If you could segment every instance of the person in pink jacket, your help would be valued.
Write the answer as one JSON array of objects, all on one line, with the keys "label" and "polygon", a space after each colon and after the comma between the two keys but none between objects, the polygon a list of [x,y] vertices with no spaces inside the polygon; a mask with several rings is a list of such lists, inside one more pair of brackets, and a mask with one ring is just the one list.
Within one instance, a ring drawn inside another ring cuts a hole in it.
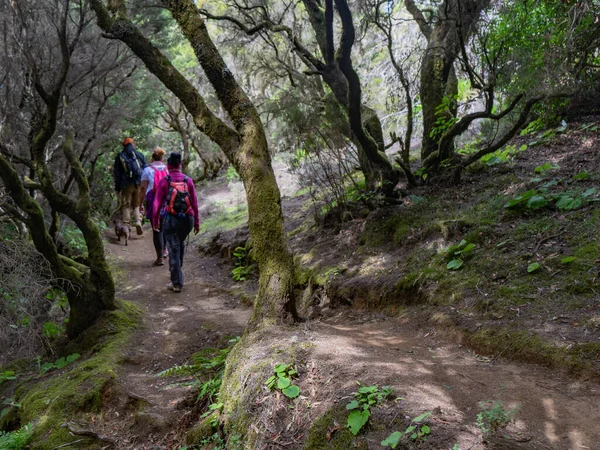
[{"label": "person in pink jacket", "polygon": [[169,174],[158,182],[152,208],[152,226],[155,231],[163,231],[165,240],[169,255],[169,266],[171,282],[167,287],[174,292],[181,292],[184,282],[182,268],[186,243],[186,239],[193,228],[195,235],[199,232],[200,221],[195,187],[192,179],[181,172],[181,154],[173,151],[167,161],[167,169]]}]

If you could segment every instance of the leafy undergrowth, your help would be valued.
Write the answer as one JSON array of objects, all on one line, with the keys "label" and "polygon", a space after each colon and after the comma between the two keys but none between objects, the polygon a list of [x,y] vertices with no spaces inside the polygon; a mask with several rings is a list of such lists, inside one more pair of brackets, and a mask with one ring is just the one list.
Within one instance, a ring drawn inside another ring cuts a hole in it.
[{"label": "leafy undergrowth", "polygon": [[[120,302],[118,310],[106,313],[96,324],[62,350],[68,356],[53,363],[52,371],[42,370],[34,364],[22,364],[15,379],[0,386],[3,398],[9,397],[12,403],[3,410],[0,426],[6,433],[5,438],[19,438],[30,447],[18,446],[13,448],[27,448],[43,450],[58,448],[73,443],[78,449],[93,449],[105,447],[108,442],[100,442],[92,433],[76,435],[86,428],[86,414],[100,412],[103,404],[103,394],[116,376],[115,370],[122,359],[121,350],[137,327],[141,316],[140,311],[130,303]],[[82,358],[76,358],[77,352],[81,352]]]},{"label": "leafy undergrowth", "polygon": [[307,310],[317,309],[325,293],[331,306],[350,305],[355,308],[374,308],[393,314],[416,314],[416,321],[432,318],[438,323],[461,331],[461,337],[480,353],[545,364],[600,378],[600,285],[598,281],[600,266],[600,164],[596,150],[600,145],[600,134],[584,125],[572,125],[572,130],[527,148],[532,138],[522,137],[516,146],[522,149],[510,158],[489,160],[480,164],[464,176],[463,185],[456,187],[424,187],[409,192],[402,205],[373,211],[366,220],[355,220],[328,230],[294,233],[293,241],[298,263],[297,286],[309,288]]}]

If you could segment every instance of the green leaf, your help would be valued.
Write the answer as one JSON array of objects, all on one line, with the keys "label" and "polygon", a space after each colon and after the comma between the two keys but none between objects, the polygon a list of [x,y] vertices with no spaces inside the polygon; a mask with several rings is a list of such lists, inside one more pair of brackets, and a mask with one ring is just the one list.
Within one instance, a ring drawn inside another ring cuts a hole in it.
[{"label": "green leaf", "polygon": [[399,442],[403,435],[404,434],[398,431],[394,431],[396,432],[391,433],[385,440],[381,442],[381,446],[386,447],[390,446],[393,450],[397,446]]},{"label": "green leaf", "polygon": [[577,174],[572,177],[575,180],[586,180],[590,178],[590,177],[589,173],[585,170]]},{"label": "green leaf", "polygon": [[566,264],[568,264],[576,260],[577,259],[573,256],[569,256],[571,257],[566,257],[561,259],[561,263]]},{"label": "green leaf", "polygon": [[76,353],[69,355],[66,358],[67,363],[73,362],[73,361],[77,360],[80,356],[80,354]]},{"label": "green leaf", "polygon": [[351,410],[359,408],[359,404],[357,400],[352,400],[351,402],[346,405],[346,409],[349,410]]},{"label": "green leaf", "polygon": [[265,385],[267,385],[270,389],[273,386],[275,382],[277,377],[275,376],[270,376],[265,383]]},{"label": "green leaf", "polygon": [[460,251],[460,253],[465,254],[471,251],[475,248],[475,244],[471,243],[472,244],[468,244],[465,248]]},{"label": "green leaf", "polygon": [[279,377],[277,383],[277,388],[282,390],[286,388],[291,385],[291,381],[289,378],[285,377]]},{"label": "green leaf", "polygon": [[583,198],[587,198],[596,194],[597,192],[597,188],[590,188],[586,190],[581,194],[582,199]]},{"label": "green leaf", "polygon": [[538,195],[535,195],[530,198],[527,203],[527,207],[534,210],[539,209],[546,206],[548,203],[546,199],[542,196]]},{"label": "green leaf", "polygon": [[459,259],[453,259],[447,264],[446,268],[449,270],[457,270],[463,265],[463,261]]},{"label": "green leaf", "polygon": [[54,363],[48,362],[49,363],[44,363],[41,367],[41,373],[43,374],[50,370],[55,368],[57,367]]},{"label": "green leaf", "polygon": [[378,390],[378,386],[363,386],[358,389],[358,392],[363,394],[367,394],[376,393]]},{"label": "green leaf", "polygon": [[414,425],[409,426],[405,431],[405,434],[409,434],[410,433],[416,429],[416,426]]},{"label": "green leaf", "polygon": [[347,420],[347,424],[352,434],[356,436],[367,422],[370,416],[370,410],[364,410],[363,411],[357,410],[353,410],[349,415]]},{"label": "green leaf", "polygon": [[430,427],[426,425],[423,425],[420,430],[421,432],[421,434],[426,434],[424,435],[430,434]]},{"label": "green leaf", "polygon": [[424,419],[430,416],[431,414],[431,412],[425,412],[420,415],[414,418],[411,422],[415,423],[419,423]]},{"label": "green leaf", "polygon": [[529,264],[527,270],[528,273],[532,273],[535,272],[541,268],[540,264],[536,262]]},{"label": "green leaf", "polygon": [[560,196],[556,203],[556,208],[562,210],[573,210],[578,208],[582,205],[583,201],[581,197],[574,198],[567,196]]},{"label": "green leaf", "polygon": [[291,366],[288,364],[279,364],[275,366],[274,370],[275,372],[280,373],[284,372]]},{"label": "green leaf", "polygon": [[287,387],[283,389],[282,388],[282,393],[288,397],[289,398],[296,398],[300,393],[300,388],[295,385],[291,385]]},{"label": "green leaf", "polygon": [[524,151],[528,148],[527,144],[523,144],[519,149],[519,151]]}]

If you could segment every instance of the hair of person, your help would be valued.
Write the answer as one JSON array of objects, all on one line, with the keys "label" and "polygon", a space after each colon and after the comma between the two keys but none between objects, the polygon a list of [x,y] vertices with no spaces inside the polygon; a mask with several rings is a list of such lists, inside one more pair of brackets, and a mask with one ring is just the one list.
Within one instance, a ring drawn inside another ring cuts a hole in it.
[{"label": "hair of person", "polygon": [[128,144],[132,144],[133,146],[134,142],[133,139],[130,137],[125,137],[122,143],[123,147],[124,147]]},{"label": "hair of person", "polygon": [[169,156],[167,162],[168,165],[174,167],[178,167],[181,165],[182,159],[181,154],[178,152],[172,152]]},{"label": "hair of person", "polygon": [[165,150],[158,146],[154,149],[154,150],[151,157],[153,161],[162,161],[166,152],[165,151]]}]

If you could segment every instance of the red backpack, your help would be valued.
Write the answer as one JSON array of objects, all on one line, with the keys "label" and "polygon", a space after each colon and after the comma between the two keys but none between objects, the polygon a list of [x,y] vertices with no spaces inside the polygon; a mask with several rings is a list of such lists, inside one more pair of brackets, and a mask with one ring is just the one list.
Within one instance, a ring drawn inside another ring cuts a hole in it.
[{"label": "red backpack", "polygon": [[185,175],[183,181],[177,182],[173,181],[170,175],[166,175],[166,179],[169,185],[166,201],[166,210],[169,214],[177,216],[183,216],[191,214],[192,209],[191,205],[190,194],[188,190],[188,184],[187,186],[188,177]]}]

